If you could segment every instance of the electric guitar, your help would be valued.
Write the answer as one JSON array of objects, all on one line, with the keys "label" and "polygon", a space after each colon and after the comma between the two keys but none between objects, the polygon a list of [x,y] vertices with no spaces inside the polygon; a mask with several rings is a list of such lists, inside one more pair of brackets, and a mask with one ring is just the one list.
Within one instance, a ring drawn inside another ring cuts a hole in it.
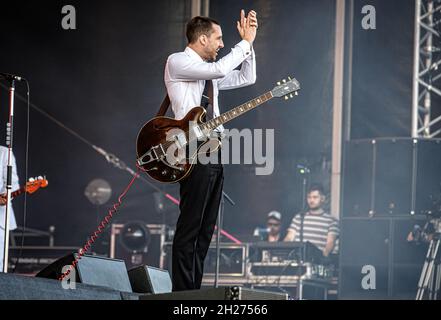
[{"label": "electric guitar", "polygon": [[[190,172],[202,147],[205,152],[215,152],[220,146],[220,140],[210,138],[212,133],[219,125],[224,124],[251,110],[275,97],[283,97],[287,100],[297,94],[300,89],[299,81],[288,77],[288,81],[284,80],[278,83],[273,89],[210,120],[205,123],[206,109],[200,106],[192,108],[182,120],[176,120],[165,116],[156,117],[145,123],[137,135],[137,165],[152,178],[160,182],[173,183],[185,178]],[[190,154],[188,150],[188,145],[196,140],[207,140],[197,147],[195,151]]]},{"label": "electric guitar", "polygon": [[11,193],[11,198],[13,199],[22,194],[26,192],[26,193],[30,194],[35,193],[38,189],[47,187],[48,183],[48,180],[40,176],[35,178],[30,178],[28,182],[23,186],[19,189]]}]

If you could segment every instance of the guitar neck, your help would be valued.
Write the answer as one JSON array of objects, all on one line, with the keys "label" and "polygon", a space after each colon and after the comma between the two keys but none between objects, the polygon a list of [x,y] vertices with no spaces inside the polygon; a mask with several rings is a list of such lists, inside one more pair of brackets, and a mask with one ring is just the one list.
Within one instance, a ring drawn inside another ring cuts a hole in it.
[{"label": "guitar neck", "polygon": [[212,130],[216,128],[220,125],[224,124],[255,108],[273,98],[271,91],[269,91],[264,94],[251,100],[228,111],[213,119],[208,121],[201,125],[201,129],[205,129]]},{"label": "guitar neck", "polygon": [[11,193],[11,198],[14,198],[20,195],[25,192],[25,187],[23,187]]}]

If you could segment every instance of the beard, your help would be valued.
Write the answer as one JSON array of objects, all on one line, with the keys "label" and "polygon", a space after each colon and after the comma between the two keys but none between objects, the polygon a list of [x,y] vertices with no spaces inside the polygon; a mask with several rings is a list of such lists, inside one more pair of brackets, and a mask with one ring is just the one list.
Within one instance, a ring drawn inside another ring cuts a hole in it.
[{"label": "beard", "polygon": [[211,54],[210,55],[210,56],[208,60],[210,62],[215,62],[217,58],[217,53],[215,52]]},{"label": "beard", "polygon": [[215,62],[217,58],[219,49],[214,49],[214,48],[211,50],[207,50],[206,53],[207,58],[206,61],[209,62]]}]

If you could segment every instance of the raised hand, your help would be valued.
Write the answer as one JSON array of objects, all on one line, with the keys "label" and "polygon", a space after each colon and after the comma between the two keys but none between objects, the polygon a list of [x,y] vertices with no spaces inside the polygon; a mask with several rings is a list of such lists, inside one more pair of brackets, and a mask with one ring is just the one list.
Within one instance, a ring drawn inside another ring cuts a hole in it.
[{"label": "raised hand", "polygon": [[253,10],[251,10],[248,14],[246,18],[244,10],[241,10],[240,19],[240,21],[237,21],[237,28],[240,35],[243,40],[246,40],[252,45],[255,39],[258,26],[257,17],[257,13]]},{"label": "raised hand", "polygon": [[247,20],[249,27],[257,29],[258,27],[257,17],[257,13],[253,10],[252,10],[248,13]]}]

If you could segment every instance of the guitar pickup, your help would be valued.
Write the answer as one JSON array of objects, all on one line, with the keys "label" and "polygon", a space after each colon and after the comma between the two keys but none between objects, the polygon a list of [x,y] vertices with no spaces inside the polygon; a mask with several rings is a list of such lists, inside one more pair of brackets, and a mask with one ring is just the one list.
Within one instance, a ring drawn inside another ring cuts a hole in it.
[{"label": "guitar pickup", "polygon": [[178,148],[184,148],[187,143],[187,139],[185,133],[180,133],[174,136],[176,144],[177,144]]},{"label": "guitar pickup", "polygon": [[201,140],[201,138],[205,138],[206,136],[202,131],[199,126],[193,126],[193,131],[195,135],[198,140]]}]

